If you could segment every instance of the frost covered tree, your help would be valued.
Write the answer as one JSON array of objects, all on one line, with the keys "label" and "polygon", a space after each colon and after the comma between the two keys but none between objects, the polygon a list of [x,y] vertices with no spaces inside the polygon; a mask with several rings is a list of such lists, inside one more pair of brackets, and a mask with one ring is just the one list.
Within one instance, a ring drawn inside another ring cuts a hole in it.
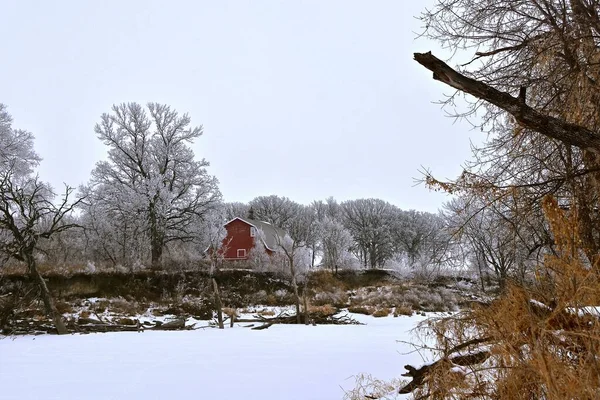
[{"label": "frost covered tree", "polygon": [[300,211],[302,206],[286,197],[282,197],[275,195],[268,196],[259,196],[249,202],[249,206],[252,207],[256,220],[268,222],[278,227],[285,229],[292,219],[295,218]]},{"label": "frost covered tree", "polygon": [[250,205],[240,202],[228,202],[224,203],[225,213],[225,220],[229,221],[237,217],[244,218],[248,215],[250,209]]},{"label": "frost covered tree", "polygon": [[[165,104],[149,103],[145,108],[135,102],[112,106],[112,112],[103,114],[94,129],[99,138],[108,148],[108,161],[99,161],[93,171],[88,190],[90,194],[87,204],[97,208],[97,212],[89,212],[91,218],[96,218],[96,225],[103,224],[97,218],[108,218],[109,224],[118,223],[125,224],[131,222],[142,226],[121,227],[136,236],[140,228],[148,239],[152,266],[157,266],[160,262],[166,245],[171,242],[193,241],[198,238],[197,228],[207,214],[221,200],[217,179],[207,173],[208,162],[203,159],[197,161],[190,146],[202,133],[202,128],[190,126],[191,120],[187,114],[180,115]],[[124,232],[115,232],[116,236]]]},{"label": "frost covered tree", "polygon": [[354,249],[358,257],[362,262],[365,267],[376,268],[381,267],[393,256],[394,252],[391,236],[392,221],[395,213],[398,209],[385,201],[378,199],[359,199],[346,201],[341,204],[343,223],[353,237],[355,244]]},{"label": "frost covered tree", "polygon": [[29,132],[12,128],[12,120],[4,105],[0,104],[0,254],[8,258],[13,258],[25,264],[30,275],[39,288],[46,312],[52,319],[58,333],[63,334],[67,332],[61,316],[55,306],[50,292],[38,269],[37,262],[40,241],[77,226],[67,222],[68,216],[80,200],[71,201],[73,190],[67,186],[61,200],[54,204],[55,195],[49,185],[39,180],[33,171],[40,159],[33,147],[33,135]]},{"label": "frost covered tree", "polygon": [[416,261],[422,253],[428,249],[430,243],[439,231],[441,227],[436,223],[437,216],[433,214],[414,210],[408,210],[399,212],[392,229],[395,244],[400,252],[406,253],[412,264]]},{"label": "frost covered tree", "polygon": [[[312,225],[312,213],[307,207],[289,219],[285,225],[286,235],[284,236],[277,235],[276,238],[277,249],[275,257],[283,261],[284,265],[288,270],[290,279],[295,296],[296,314],[298,323],[302,323],[301,310],[300,305],[301,301],[299,285],[303,282],[306,275],[311,266],[311,258],[310,244],[312,240],[314,232],[314,228]],[[305,305],[305,322],[307,322],[307,311]]]},{"label": "frost covered tree", "polygon": [[349,231],[344,227],[342,223],[326,216],[320,223],[320,239],[323,252],[323,265],[327,268],[336,273],[338,272],[338,268],[343,267],[351,260],[350,248],[352,247],[353,243],[352,237]]}]

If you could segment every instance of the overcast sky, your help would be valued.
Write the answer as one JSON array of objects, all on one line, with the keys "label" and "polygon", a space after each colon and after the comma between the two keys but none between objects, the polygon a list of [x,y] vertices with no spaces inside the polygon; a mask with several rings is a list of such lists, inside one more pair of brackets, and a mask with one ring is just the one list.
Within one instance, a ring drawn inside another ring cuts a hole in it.
[{"label": "overcast sky", "polygon": [[434,103],[450,90],[431,79],[431,74],[412,60],[412,52],[433,50],[439,54],[438,45],[414,37],[421,24],[414,17],[432,1],[322,1],[51,1],[3,0],[0,15],[0,102],[7,104],[15,126],[35,133],[37,150],[43,158],[39,174],[58,188],[65,182],[73,186],[86,182],[95,163],[105,157],[106,149],[93,132],[94,124],[115,102],[167,103],[182,113],[189,113],[195,125],[204,125],[204,134],[193,146],[197,157],[210,161],[210,172],[218,177],[225,201],[248,201],[259,195],[277,194],[305,204],[331,196],[339,200],[373,197],[384,199],[404,209],[435,211],[447,197],[413,184],[422,165],[441,178],[457,176],[470,155],[469,136],[478,140],[481,133],[471,131],[468,123],[455,123]]}]

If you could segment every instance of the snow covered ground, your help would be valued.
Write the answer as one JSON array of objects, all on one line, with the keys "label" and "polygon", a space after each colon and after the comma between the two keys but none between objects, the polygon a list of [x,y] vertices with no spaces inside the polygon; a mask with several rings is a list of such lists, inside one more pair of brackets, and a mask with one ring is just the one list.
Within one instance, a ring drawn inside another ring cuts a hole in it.
[{"label": "snow covered ground", "polygon": [[414,350],[411,346],[397,340],[416,340],[409,332],[424,316],[375,318],[369,316],[355,315],[365,326],[313,326],[275,325],[266,330],[255,331],[239,326],[222,331],[211,328],[192,331],[94,334],[61,336],[46,335],[0,339],[0,398],[7,400],[48,399],[152,399],[167,398],[291,400],[343,399],[345,391],[355,386],[354,376],[366,372],[380,379],[390,379],[404,372],[403,366],[408,363],[420,365],[424,360],[419,353],[403,354]]}]

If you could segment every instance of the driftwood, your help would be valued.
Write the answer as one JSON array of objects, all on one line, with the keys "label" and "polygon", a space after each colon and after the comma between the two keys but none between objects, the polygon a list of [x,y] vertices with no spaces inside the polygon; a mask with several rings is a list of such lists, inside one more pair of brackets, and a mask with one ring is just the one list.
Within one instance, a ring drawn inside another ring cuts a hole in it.
[{"label": "driftwood", "polygon": [[[325,315],[309,314],[309,320],[314,325],[320,324],[339,325],[361,325],[361,323],[347,315],[336,316],[334,315]],[[258,315],[254,315],[253,318],[236,318],[235,322],[244,323],[259,323],[282,324],[298,324],[296,315],[281,314],[279,316],[268,318]]]},{"label": "driftwood", "polygon": [[252,326],[251,330],[260,330],[267,329],[273,325],[273,323],[266,323],[264,324],[259,326],[253,327]]},{"label": "driftwood", "polygon": [[[185,326],[185,319],[178,319],[164,323],[156,320],[154,323],[148,322],[141,323],[136,320],[132,320],[133,324],[114,323],[92,318],[80,318],[76,320],[67,321],[66,327],[70,333],[86,333],[125,332],[142,332],[146,330],[161,330],[165,331],[182,330],[192,330],[197,328],[193,325]],[[57,333],[56,329],[48,320],[34,321],[27,321],[23,320],[15,323],[5,333],[13,335],[32,334],[53,334]]]},{"label": "driftwood", "polygon": [[470,366],[480,364],[489,358],[491,354],[488,350],[479,350],[463,355],[452,355],[468,347],[485,343],[490,341],[490,338],[477,338],[458,345],[448,351],[449,355],[432,363],[424,365],[420,368],[416,368],[410,365],[403,366],[408,371],[401,376],[411,377],[412,381],[399,389],[398,393],[403,394],[409,393],[420,387],[426,382],[427,378],[434,368],[444,368],[449,369],[453,366]]}]

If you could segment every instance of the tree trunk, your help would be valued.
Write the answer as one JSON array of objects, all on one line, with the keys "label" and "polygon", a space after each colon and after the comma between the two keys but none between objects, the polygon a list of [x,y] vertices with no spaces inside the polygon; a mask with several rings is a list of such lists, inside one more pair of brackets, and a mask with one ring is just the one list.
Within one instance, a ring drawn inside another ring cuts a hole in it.
[{"label": "tree trunk", "polygon": [[300,304],[300,299],[297,282],[294,264],[293,261],[293,257],[288,257],[290,265],[290,270],[292,277],[292,286],[294,291],[297,321],[298,325],[302,323],[301,319]]},{"label": "tree trunk", "polygon": [[33,257],[27,256],[27,260],[29,271],[32,276],[37,283],[40,290],[46,313],[52,320],[59,335],[69,333],[63,322],[62,316],[57,310],[46,282],[37,269],[35,261]]},{"label": "tree trunk", "polygon": [[220,295],[217,282],[215,278],[212,278],[213,289],[215,298],[215,302],[217,310],[217,315],[218,325],[219,329],[224,329],[223,317],[222,308],[222,304]]},{"label": "tree trunk", "polygon": [[157,269],[160,267],[160,261],[162,256],[164,245],[164,235],[163,231],[159,225],[159,220],[157,217],[155,209],[154,210],[155,205],[151,203],[150,209],[150,213],[149,217],[150,221],[150,233],[151,255],[151,260],[152,268]]},{"label": "tree trunk", "polygon": [[309,317],[308,304],[306,294],[306,286],[304,286],[303,291],[303,305],[304,311],[303,315],[304,319],[304,323],[305,325],[309,325]]},{"label": "tree trunk", "polygon": [[151,240],[151,264],[153,269],[160,269],[160,263],[163,251],[163,245],[162,241],[160,237],[155,237],[153,232]]}]

